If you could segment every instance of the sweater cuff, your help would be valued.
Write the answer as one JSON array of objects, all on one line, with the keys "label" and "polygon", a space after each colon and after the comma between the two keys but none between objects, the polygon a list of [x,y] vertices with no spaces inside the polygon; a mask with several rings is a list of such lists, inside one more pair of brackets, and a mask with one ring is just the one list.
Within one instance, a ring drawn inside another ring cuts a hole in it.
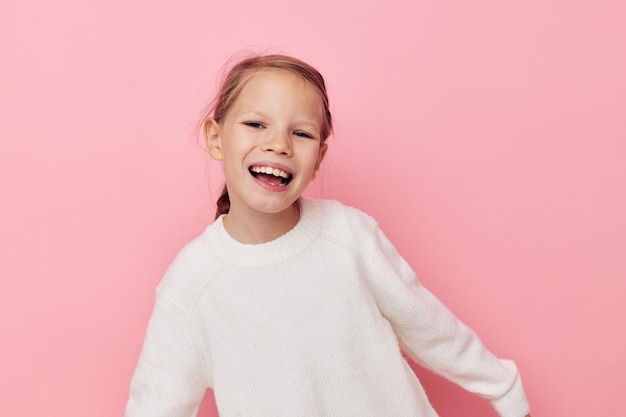
[{"label": "sweater cuff", "polygon": [[526,417],[529,413],[529,405],[523,389],[521,378],[517,369],[513,362],[506,360],[500,360],[500,361],[504,367],[515,373],[516,377],[514,383],[508,391],[503,396],[490,401],[492,405],[501,417]]}]

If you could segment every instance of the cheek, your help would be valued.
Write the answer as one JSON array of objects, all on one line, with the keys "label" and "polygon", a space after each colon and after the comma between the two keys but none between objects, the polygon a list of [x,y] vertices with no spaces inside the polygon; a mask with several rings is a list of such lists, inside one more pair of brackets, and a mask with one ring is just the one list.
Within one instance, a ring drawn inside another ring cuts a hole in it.
[{"label": "cheek", "polygon": [[236,158],[241,152],[241,145],[240,141],[237,141],[236,138],[231,135],[225,136],[222,140],[222,152],[223,150],[225,160],[230,159]]},{"label": "cheek", "polygon": [[322,158],[322,155],[320,149],[316,147],[315,149],[311,149],[309,150],[307,155],[306,162],[307,169],[311,170],[312,171],[316,170],[319,166],[321,162]]}]

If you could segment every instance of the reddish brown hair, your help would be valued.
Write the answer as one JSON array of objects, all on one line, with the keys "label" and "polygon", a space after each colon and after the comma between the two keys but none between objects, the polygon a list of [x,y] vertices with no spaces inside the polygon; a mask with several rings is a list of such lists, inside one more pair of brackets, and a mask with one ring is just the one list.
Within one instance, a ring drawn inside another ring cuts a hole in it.
[{"label": "reddish brown hair", "polygon": [[[321,131],[321,145],[332,134],[332,120],[329,108],[329,102],[324,79],[318,71],[308,64],[296,58],[286,55],[272,54],[270,55],[257,55],[243,59],[230,68],[223,80],[216,96],[212,102],[202,120],[203,125],[207,120],[212,119],[219,123],[224,120],[228,112],[239,96],[243,88],[252,75],[259,71],[269,69],[278,69],[288,71],[301,77],[314,87],[322,100],[324,115]],[[226,185],[217,201],[217,208],[215,218],[217,218],[222,214],[228,213],[230,206],[230,202]]]}]

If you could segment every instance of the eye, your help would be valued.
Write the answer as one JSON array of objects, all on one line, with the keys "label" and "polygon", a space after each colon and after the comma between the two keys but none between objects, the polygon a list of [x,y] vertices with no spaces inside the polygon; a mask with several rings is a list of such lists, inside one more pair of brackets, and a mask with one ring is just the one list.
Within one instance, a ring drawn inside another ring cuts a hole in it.
[{"label": "eye", "polygon": [[314,137],[310,134],[304,131],[295,131],[294,134],[295,135],[300,137],[313,139]]},{"label": "eye", "polygon": [[264,127],[264,126],[262,123],[258,122],[244,122],[243,124],[252,128],[256,129],[260,129]]}]

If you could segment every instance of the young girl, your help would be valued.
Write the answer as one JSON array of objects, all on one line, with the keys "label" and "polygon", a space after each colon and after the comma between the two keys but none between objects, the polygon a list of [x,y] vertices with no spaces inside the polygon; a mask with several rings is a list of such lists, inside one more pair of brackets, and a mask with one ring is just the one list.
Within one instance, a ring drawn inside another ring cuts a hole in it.
[{"label": "young girl", "polygon": [[194,417],[207,388],[212,388],[221,417],[369,416],[374,417],[436,417],[417,378],[402,355],[401,351],[420,364],[490,401],[501,417],[524,417],[530,412],[515,363],[499,359],[487,351],[475,334],[461,322],[418,282],[413,271],[383,234],[374,220],[364,213],[336,202],[302,198],[303,192],[316,175],[328,148],[326,141],[333,129],[323,77],[312,67],[295,58],[280,55],[248,57],[230,69],[203,125],[210,157],[222,162],[226,181],[215,222],[180,252],[157,289],[156,301],[139,362],[132,381],[126,417]]}]

